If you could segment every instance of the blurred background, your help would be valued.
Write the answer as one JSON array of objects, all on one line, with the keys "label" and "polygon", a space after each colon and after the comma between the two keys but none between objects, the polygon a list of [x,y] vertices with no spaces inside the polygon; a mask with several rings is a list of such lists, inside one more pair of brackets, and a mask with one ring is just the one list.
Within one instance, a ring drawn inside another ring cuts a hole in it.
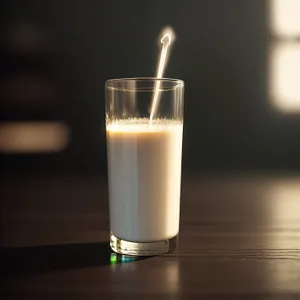
[{"label": "blurred background", "polygon": [[61,1],[11,0],[1,2],[1,43],[0,134],[1,174],[55,174],[69,174],[85,176],[107,175],[104,112],[104,81],[110,78],[121,77],[155,76],[158,53],[157,38],[162,28],[167,25],[172,26],[177,35],[165,76],[185,80],[185,125],[183,151],[183,172],[192,172],[250,170],[300,170],[300,0],[196,0],[132,1],[67,0]]}]

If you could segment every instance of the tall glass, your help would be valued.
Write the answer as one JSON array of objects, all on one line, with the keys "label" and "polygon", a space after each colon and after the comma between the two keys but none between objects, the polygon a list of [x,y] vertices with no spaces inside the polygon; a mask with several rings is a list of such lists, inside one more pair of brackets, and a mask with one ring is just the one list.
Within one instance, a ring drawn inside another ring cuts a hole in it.
[{"label": "tall glass", "polygon": [[[106,97],[106,123],[108,166],[110,223],[111,236],[110,245],[115,252],[128,255],[156,255],[172,251],[176,248],[179,229],[180,208],[181,172],[183,122],[184,81],[175,79],[137,78],[107,80],[105,85]],[[157,105],[152,119],[150,119],[152,104],[155,97]]]}]

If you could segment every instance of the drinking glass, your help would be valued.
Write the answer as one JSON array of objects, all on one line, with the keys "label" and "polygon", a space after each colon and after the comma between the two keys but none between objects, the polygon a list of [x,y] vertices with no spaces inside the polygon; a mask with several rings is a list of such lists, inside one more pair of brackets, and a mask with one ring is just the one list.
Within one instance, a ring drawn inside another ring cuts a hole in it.
[{"label": "drinking glass", "polygon": [[110,223],[110,244],[112,249],[119,254],[142,256],[162,254],[172,251],[176,248],[179,229],[180,209],[181,174],[182,140],[183,130],[184,84],[183,80],[162,78],[123,78],[107,80],[105,84],[106,100],[106,125]]}]

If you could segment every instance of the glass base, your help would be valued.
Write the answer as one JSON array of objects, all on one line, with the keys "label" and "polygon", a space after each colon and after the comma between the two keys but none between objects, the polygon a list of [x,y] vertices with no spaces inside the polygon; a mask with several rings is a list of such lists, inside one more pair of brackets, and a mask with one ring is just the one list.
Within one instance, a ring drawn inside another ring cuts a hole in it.
[{"label": "glass base", "polygon": [[151,256],[163,254],[173,251],[177,245],[178,235],[170,239],[154,242],[132,242],[120,239],[115,236],[111,232],[110,239],[110,246],[113,251],[117,253],[125,255],[140,256]]}]

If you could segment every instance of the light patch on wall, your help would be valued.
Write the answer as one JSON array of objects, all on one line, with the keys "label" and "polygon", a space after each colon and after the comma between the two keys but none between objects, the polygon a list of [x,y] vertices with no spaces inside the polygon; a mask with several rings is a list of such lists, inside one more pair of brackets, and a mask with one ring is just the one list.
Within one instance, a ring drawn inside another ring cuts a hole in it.
[{"label": "light patch on wall", "polygon": [[69,141],[69,129],[67,125],[61,122],[4,122],[0,124],[0,152],[5,154],[40,153],[49,153],[62,151],[67,145]]},{"label": "light patch on wall", "polygon": [[283,43],[279,43],[273,47],[271,54],[270,75],[270,94],[272,101],[276,108],[282,111],[287,112],[300,112],[300,47],[300,43],[296,43],[292,42],[288,43],[287,42]]},{"label": "light patch on wall", "polygon": [[275,36],[286,37],[300,37],[300,0],[271,0],[271,21],[272,31]]},{"label": "light patch on wall", "polygon": [[299,83],[300,73],[300,0],[270,0],[270,30],[272,35],[270,56],[269,79],[269,91],[270,101],[277,110],[284,113],[300,113],[300,87]]}]

